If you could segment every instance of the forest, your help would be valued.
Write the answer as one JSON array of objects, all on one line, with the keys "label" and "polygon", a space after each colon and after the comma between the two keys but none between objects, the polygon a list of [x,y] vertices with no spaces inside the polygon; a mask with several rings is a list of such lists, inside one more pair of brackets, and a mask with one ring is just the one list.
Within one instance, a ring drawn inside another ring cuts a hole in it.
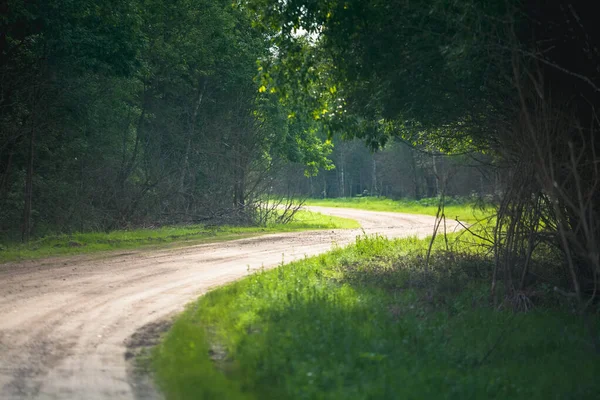
[{"label": "forest", "polygon": [[[314,105],[278,96],[282,89],[262,86],[260,73],[273,58],[273,44],[269,33],[255,29],[256,15],[242,3],[234,7],[227,2],[95,1],[23,2],[2,2],[1,58],[0,236],[5,240],[24,240],[50,234],[208,221],[254,224],[256,207],[265,196],[342,197],[365,193],[400,198],[434,197],[440,194],[439,178],[434,172],[436,154],[443,164],[444,152],[429,153],[413,142],[399,142],[374,155],[359,140],[344,142],[340,137],[358,134],[350,124],[337,132],[313,117]],[[454,195],[489,194],[492,172],[474,159],[459,165],[472,164],[458,177],[481,182],[454,189]]]},{"label": "forest", "polygon": [[[600,353],[597,322],[600,292],[600,41],[594,2],[582,0],[232,0],[0,0],[0,243],[24,243],[49,235],[197,224],[251,226],[265,224],[263,209],[271,203],[360,197],[429,202],[436,208],[434,233],[425,256],[417,259],[429,274],[429,266],[461,261],[487,267],[474,275],[485,282],[485,297],[494,308],[529,312],[542,292],[563,299],[585,327],[590,352]],[[487,214],[461,224],[483,250],[467,256],[434,239],[454,216],[444,212],[450,202],[486,207]],[[372,262],[387,262],[390,250],[382,245],[380,255],[370,253],[381,244],[357,241]]]},{"label": "forest", "polygon": [[288,122],[286,105],[271,96],[259,92],[255,80],[258,60],[268,57],[269,43],[264,35],[251,28],[251,15],[225,1],[64,1],[53,2],[2,1],[1,51],[0,234],[7,239],[40,236],[50,233],[111,229],[207,220],[233,219],[242,223],[252,223],[252,207],[266,177],[289,159],[314,168],[328,165],[328,147],[315,126]]},{"label": "forest", "polygon": [[364,195],[417,199],[445,195],[491,199],[498,205],[494,237],[499,262],[509,269],[530,258],[540,242],[562,249],[577,296],[596,292],[599,247],[597,125],[598,53],[586,3],[500,1],[487,4],[466,0],[423,2],[267,1],[129,0],[32,2],[4,0],[0,6],[3,15],[0,33],[0,234],[4,240],[23,240],[51,234],[199,222],[253,224],[263,201],[271,196],[328,198]]}]

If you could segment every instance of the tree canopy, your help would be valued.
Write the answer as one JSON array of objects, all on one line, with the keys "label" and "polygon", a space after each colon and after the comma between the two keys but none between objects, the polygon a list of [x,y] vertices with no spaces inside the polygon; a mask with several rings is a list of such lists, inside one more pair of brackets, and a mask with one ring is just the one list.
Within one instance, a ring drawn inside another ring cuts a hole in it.
[{"label": "tree canopy", "polygon": [[332,129],[366,138],[372,146],[383,145],[390,135],[401,135],[417,142],[428,141],[448,152],[469,142],[474,146],[481,146],[483,124],[503,107],[503,101],[495,95],[511,84],[504,75],[510,69],[510,58],[505,48],[510,38],[505,21],[516,14],[511,2],[431,1],[297,1],[278,2],[272,6],[258,0],[251,2],[261,15],[262,27],[281,27],[273,41],[279,56],[268,72],[274,75],[273,84],[286,87],[318,85],[323,89],[334,91],[336,95],[310,99],[315,107],[326,109]]}]

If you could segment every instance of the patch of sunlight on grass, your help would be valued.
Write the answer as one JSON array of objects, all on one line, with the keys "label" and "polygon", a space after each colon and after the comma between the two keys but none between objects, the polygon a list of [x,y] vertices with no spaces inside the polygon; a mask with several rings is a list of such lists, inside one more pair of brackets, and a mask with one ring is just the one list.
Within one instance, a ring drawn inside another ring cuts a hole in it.
[{"label": "patch of sunlight on grass", "polygon": [[[598,358],[585,347],[586,331],[577,316],[558,310],[536,310],[516,315],[508,311],[499,311],[490,305],[486,276],[492,264],[467,242],[456,244],[455,258],[448,258],[443,239],[436,239],[430,274],[424,275],[423,256],[429,240],[411,239],[389,240],[376,236],[359,238],[353,246],[256,274],[208,293],[189,306],[153,352],[152,365],[158,385],[169,399],[199,399],[211,390],[224,398],[285,399],[468,399],[488,398],[529,400],[554,398],[593,399],[600,391],[600,382],[597,378]],[[461,235],[453,234],[449,239],[454,241]]]},{"label": "patch of sunlight on grass", "polygon": [[187,225],[181,226],[166,226],[154,229],[144,229],[118,230],[110,232],[92,232],[50,236],[34,240],[28,244],[12,243],[0,244],[0,263],[6,262],[55,256],[93,253],[112,250],[134,249],[144,247],[151,247],[160,248],[185,245],[191,245],[237,239],[272,233],[325,229],[337,229],[356,228],[360,225],[354,220],[305,211],[299,211],[294,220],[287,224],[270,224],[265,227]]},{"label": "patch of sunlight on grass", "polygon": [[[438,198],[433,198],[423,199],[418,201],[412,200],[395,200],[382,197],[354,197],[350,198],[314,199],[307,199],[305,203],[308,206],[317,206],[361,209],[375,211],[397,212],[404,213],[430,215],[435,216],[438,210]],[[445,214],[447,218],[453,220],[457,218],[462,222],[472,223],[494,213],[492,209],[483,209],[473,203],[463,201],[459,201],[449,198],[445,206]]]}]

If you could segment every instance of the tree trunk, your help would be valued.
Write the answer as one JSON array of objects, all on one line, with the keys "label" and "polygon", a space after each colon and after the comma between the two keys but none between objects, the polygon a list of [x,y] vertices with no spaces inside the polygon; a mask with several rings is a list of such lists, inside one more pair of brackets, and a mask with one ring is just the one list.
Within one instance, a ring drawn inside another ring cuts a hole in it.
[{"label": "tree trunk", "polygon": [[8,156],[6,167],[5,167],[0,180],[0,200],[3,198],[8,191],[9,186],[8,182],[9,182],[10,173],[12,165],[13,154],[12,150]]},{"label": "tree trunk", "polygon": [[[191,149],[192,139],[195,134],[195,130],[197,122],[197,118],[200,107],[202,103],[203,97],[206,90],[207,82],[205,78],[201,89],[199,91],[197,100],[194,109],[190,123],[189,129],[185,139],[186,143],[183,159],[183,164],[180,175],[179,179],[179,183],[178,190],[181,197],[185,191],[185,181],[187,173],[189,169],[189,160]],[[182,203],[183,206],[183,200]]]},{"label": "tree trunk", "polygon": [[439,196],[440,194],[440,180],[437,166],[436,161],[436,155],[432,155],[432,164],[435,180],[435,189],[436,191],[435,196]]},{"label": "tree trunk", "polygon": [[415,155],[413,150],[409,148],[410,160],[410,164],[411,168],[413,185],[414,189],[414,195],[416,200],[420,200],[421,198],[421,192],[420,188],[416,162]]},{"label": "tree trunk", "polygon": [[238,171],[235,184],[234,193],[234,201],[235,205],[239,210],[243,210],[245,206],[245,173],[242,171]]},{"label": "tree trunk", "polygon": [[32,196],[33,192],[32,188],[33,180],[34,152],[35,148],[35,122],[32,118],[32,125],[30,133],[29,142],[28,163],[25,187],[23,220],[22,231],[22,241],[27,242],[30,240],[31,224]]},{"label": "tree trunk", "polygon": [[243,159],[243,156],[241,148],[241,144],[237,143],[234,146],[234,207],[240,214],[242,217],[245,207],[246,183],[246,164]]},{"label": "tree trunk", "polygon": [[372,196],[377,195],[378,195],[377,176],[377,171],[375,155],[373,155],[372,160],[372,185],[371,194]]},{"label": "tree trunk", "polygon": [[342,144],[340,159],[341,158],[340,162],[341,166],[340,179],[340,191],[341,197],[346,197],[345,182],[345,159],[344,148]]}]

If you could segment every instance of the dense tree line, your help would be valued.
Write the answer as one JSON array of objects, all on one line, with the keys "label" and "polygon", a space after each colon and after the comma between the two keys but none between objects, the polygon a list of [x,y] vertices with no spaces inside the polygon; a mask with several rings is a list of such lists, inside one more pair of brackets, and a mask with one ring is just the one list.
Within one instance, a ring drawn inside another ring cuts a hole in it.
[{"label": "dense tree line", "polygon": [[62,0],[47,2],[4,0],[0,3],[0,208],[0,234],[6,238],[58,232],[95,229],[112,229],[138,225],[219,219],[252,222],[252,211],[266,177],[288,159],[314,169],[325,166],[329,149],[310,120],[289,122],[285,104],[259,87],[256,61],[271,56],[266,33],[252,29],[252,15],[242,7],[220,0],[102,0]]},{"label": "dense tree line", "polygon": [[301,197],[328,198],[363,196],[382,196],[397,199],[411,199],[434,198],[442,195],[456,197],[490,201],[497,199],[501,186],[498,173],[490,164],[490,158],[482,154],[449,155],[425,151],[399,140],[393,140],[377,152],[367,148],[362,140],[342,140],[334,137],[333,142],[334,147],[330,157],[335,168],[330,170],[322,169],[317,175],[305,177],[303,165],[291,164],[284,167],[273,181],[272,192],[278,194],[294,193]]}]

